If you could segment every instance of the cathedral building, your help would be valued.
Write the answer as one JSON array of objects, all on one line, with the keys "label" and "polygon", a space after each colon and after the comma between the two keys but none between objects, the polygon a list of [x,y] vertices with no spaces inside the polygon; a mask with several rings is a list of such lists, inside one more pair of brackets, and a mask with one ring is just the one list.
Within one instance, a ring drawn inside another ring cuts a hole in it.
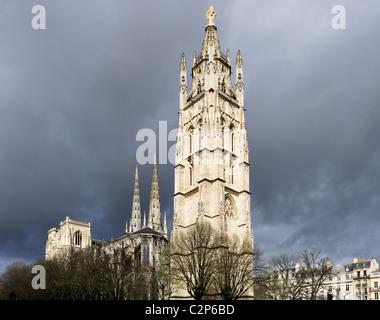
[{"label": "cathedral building", "polygon": [[212,5],[207,14],[207,23],[202,48],[198,56],[194,50],[190,74],[192,81],[188,86],[187,71],[187,62],[184,54],[182,54],[179,71],[180,75],[179,113],[175,163],[175,183],[173,225],[173,239],[180,232],[185,230],[199,221],[207,221],[218,230],[224,230],[230,235],[237,235],[248,238],[253,244],[253,235],[251,223],[249,177],[249,154],[245,116],[243,73],[243,62],[241,52],[237,52],[235,63],[235,86],[231,79],[232,72],[230,52],[222,53],[214,20],[215,14]]},{"label": "cathedral building", "polygon": [[152,178],[148,219],[142,215],[141,208],[138,169],[137,165],[135,171],[134,187],[131,217],[128,226],[128,220],[126,223],[125,231],[123,236],[113,239],[107,241],[94,239],[91,233],[91,224],[87,222],[76,221],[68,217],[60,223],[60,229],[53,228],[48,231],[48,239],[46,243],[46,248],[45,259],[50,259],[59,254],[66,251],[70,248],[75,248],[82,249],[91,247],[103,250],[109,253],[118,248],[124,248],[127,252],[131,254],[133,262],[136,268],[144,267],[153,270],[157,267],[162,250],[166,247],[168,240],[166,217],[166,213],[164,213],[162,228],[157,164],[155,158],[153,166]]},{"label": "cathedral building", "polygon": [[[214,19],[215,15],[212,5],[206,15],[207,21],[202,47],[199,55],[193,52],[192,68],[188,70],[185,54],[181,55],[179,73],[180,79],[178,125],[174,171],[173,225],[170,237],[174,243],[178,236],[199,222],[207,222],[217,230],[240,239],[250,241],[253,248],[253,234],[251,222],[249,175],[249,153],[245,115],[243,71],[243,59],[239,50],[236,55],[234,71],[236,75],[233,84],[230,51],[222,52]],[[154,270],[161,254],[168,241],[168,232],[165,213],[162,221],[160,202],[157,166],[155,157],[153,168],[148,218],[142,215],[140,196],[138,170],[136,165],[131,218],[126,224],[124,235],[115,240],[101,241],[91,237],[91,223],[75,221],[69,218],[60,223],[60,229],[53,228],[48,231],[48,239],[46,245],[46,259],[50,259],[67,248],[73,247],[84,248],[91,247],[102,248],[108,252],[112,252],[113,248],[124,247],[133,254],[136,267],[147,267]],[[189,298],[183,290],[174,294],[175,299]],[[192,81],[188,83],[188,71]]]}]

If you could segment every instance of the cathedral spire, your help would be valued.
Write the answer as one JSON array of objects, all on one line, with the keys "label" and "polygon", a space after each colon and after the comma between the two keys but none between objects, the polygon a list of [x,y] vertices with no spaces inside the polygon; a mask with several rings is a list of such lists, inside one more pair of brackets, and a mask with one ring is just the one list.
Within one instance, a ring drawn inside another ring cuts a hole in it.
[{"label": "cathedral spire", "polygon": [[220,45],[219,40],[217,34],[217,28],[214,21],[216,15],[214,11],[214,7],[212,6],[211,5],[206,15],[207,21],[208,23],[205,30],[205,36],[202,47],[202,57],[204,58],[208,57],[209,59],[213,59],[213,55],[215,54],[220,57]]},{"label": "cathedral spire", "polygon": [[243,62],[240,50],[238,50],[236,58],[236,64],[235,62],[236,72],[236,83],[242,83],[243,81]]},{"label": "cathedral spire", "polygon": [[[138,170],[138,166],[136,165],[135,173],[134,190],[132,208],[132,212],[130,222],[129,230],[130,232],[134,232],[140,229],[141,229],[141,207],[140,198],[139,183]],[[127,227],[127,223],[126,226],[126,232],[128,232]]]},{"label": "cathedral spire", "polygon": [[181,58],[179,71],[180,73],[180,94],[179,92],[180,98],[180,107],[181,109],[184,108],[186,102],[187,94],[187,66],[186,62],[185,55],[186,54],[182,53]]},{"label": "cathedral spire", "polygon": [[167,225],[166,212],[164,212],[164,230],[163,230],[166,234],[168,230],[167,228]]},{"label": "cathedral spire", "polygon": [[158,177],[158,173],[156,159],[156,155],[154,155],[154,159],[152,177],[151,190],[150,199],[149,214],[148,223],[148,227],[153,228],[151,229],[162,231],[161,216],[160,205],[159,190]]},{"label": "cathedral spire", "polygon": [[185,55],[183,52],[181,56],[180,67],[180,72],[187,72],[187,65]]},{"label": "cathedral spire", "polygon": [[240,50],[238,50],[236,58],[235,68],[236,70],[236,98],[243,107],[244,107],[244,94],[243,75],[243,62]]}]

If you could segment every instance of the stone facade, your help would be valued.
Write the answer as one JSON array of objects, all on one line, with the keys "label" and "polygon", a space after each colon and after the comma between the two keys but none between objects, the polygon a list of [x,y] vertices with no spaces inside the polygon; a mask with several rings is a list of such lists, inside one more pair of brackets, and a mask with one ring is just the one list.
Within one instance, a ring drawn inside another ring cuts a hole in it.
[{"label": "stone facade", "polygon": [[208,24],[205,29],[205,36],[199,57],[194,50],[192,66],[190,73],[192,81],[188,88],[187,75],[188,70],[185,55],[182,54],[179,71],[180,75],[179,110],[177,141],[176,146],[174,207],[173,222],[173,239],[180,232],[187,229],[198,221],[207,221],[218,230],[224,230],[230,234],[248,238],[253,242],[253,235],[251,223],[249,176],[249,154],[245,116],[243,73],[243,62],[241,52],[237,51],[235,66],[236,79],[234,87],[231,80],[232,68],[230,62],[230,52],[222,53],[217,33],[217,28],[208,13]]},{"label": "stone facade", "polygon": [[91,224],[86,222],[82,222],[70,219],[71,218],[67,216],[65,220],[60,223],[60,228],[51,228],[48,232],[48,239],[46,243],[46,251],[45,255],[46,259],[52,258],[58,254],[72,247],[81,248],[85,248],[90,247],[92,243],[91,228]]},{"label": "stone facade", "polygon": [[46,250],[45,259],[51,259],[73,247],[79,249],[83,249],[91,247],[103,250],[108,253],[112,253],[113,250],[122,248],[131,254],[133,262],[136,268],[142,267],[154,270],[159,262],[160,255],[168,243],[168,238],[166,220],[166,213],[164,213],[164,226],[162,228],[158,179],[158,173],[156,160],[153,165],[151,194],[150,198],[148,223],[146,223],[145,215],[142,219],[141,210],[138,169],[136,165],[131,217],[128,225],[127,221],[124,235],[115,239],[107,240],[98,240],[93,238],[91,232],[91,224],[74,220],[68,217],[60,223],[60,229],[53,228],[48,231],[48,238],[46,244]]},{"label": "stone facade", "polygon": [[334,265],[331,276],[329,278],[324,284],[320,291],[321,298],[327,298],[330,293],[332,300],[369,300],[374,298],[374,295],[372,295],[371,280],[375,278],[375,271],[379,269],[379,264],[373,256],[371,259],[360,260],[354,257],[352,263],[338,265]]},{"label": "stone facade", "polygon": [[[244,97],[243,70],[243,60],[239,50],[236,55],[235,66],[236,77],[234,85],[231,80],[232,70],[229,48],[226,54],[222,53],[214,20],[215,16],[212,5],[206,16],[208,23],[205,29],[205,34],[200,54],[193,53],[192,66],[190,73],[192,81],[188,84],[188,70],[185,54],[181,55],[179,73],[180,79],[178,128],[177,133],[175,163],[175,188],[174,192],[172,240],[175,242],[179,234],[186,231],[192,226],[199,222],[208,222],[216,230],[251,242],[253,247],[253,234],[251,222],[249,174],[249,152],[246,127]],[[173,295],[174,299],[190,299],[186,290],[178,289]],[[247,298],[252,298],[254,292],[250,289],[247,294]]]}]

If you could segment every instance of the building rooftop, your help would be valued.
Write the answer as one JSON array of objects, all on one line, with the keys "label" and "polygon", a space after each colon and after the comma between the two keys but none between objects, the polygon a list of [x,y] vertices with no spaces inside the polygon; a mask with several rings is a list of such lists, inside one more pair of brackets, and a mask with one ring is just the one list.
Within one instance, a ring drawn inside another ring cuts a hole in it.
[{"label": "building rooftop", "polygon": [[146,233],[159,234],[158,232],[149,227],[145,227],[132,233],[133,234]]}]

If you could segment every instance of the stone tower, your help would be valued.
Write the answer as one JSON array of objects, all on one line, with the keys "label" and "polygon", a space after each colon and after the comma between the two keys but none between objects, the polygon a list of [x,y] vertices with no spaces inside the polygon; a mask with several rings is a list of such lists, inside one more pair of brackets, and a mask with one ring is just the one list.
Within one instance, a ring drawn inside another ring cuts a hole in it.
[{"label": "stone tower", "polygon": [[187,80],[187,63],[184,53],[181,57],[179,71],[180,75],[179,112],[175,164],[175,179],[173,229],[173,238],[194,224],[198,221],[207,221],[218,230],[223,230],[231,235],[235,234],[242,238],[247,238],[253,242],[253,234],[251,224],[249,176],[249,153],[246,129],[243,76],[243,62],[241,52],[237,51],[235,66],[235,84],[231,80],[232,68],[230,62],[230,53],[228,48],[226,54],[222,53],[214,20],[215,15],[212,6],[207,14],[207,23],[201,51],[199,55],[194,51],[192,65],[190,73],[192,80],[189,86]]}]

